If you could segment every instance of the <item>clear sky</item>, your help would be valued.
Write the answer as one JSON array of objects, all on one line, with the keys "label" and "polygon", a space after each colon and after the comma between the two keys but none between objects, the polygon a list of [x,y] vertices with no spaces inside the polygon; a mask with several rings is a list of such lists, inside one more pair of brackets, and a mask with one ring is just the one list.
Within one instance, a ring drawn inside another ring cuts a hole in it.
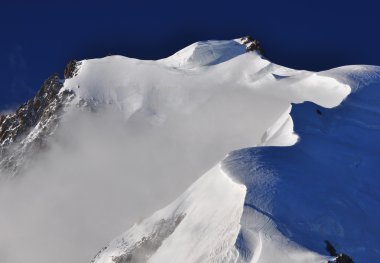
[{"label": "clear sky", "polygon": [[58,72],[62,75],[66,62],[73,58],[80,59],[102,57],[110,53],[145,59],[158,59],[169,55],[195,41],[213,39],[231,39],[250,34],[261,41],[267,56],[272,61],[286,66],[311,70],[321,70],[347,64],[371,64],[380,65],[380,39],[378,27],[380,26],[380,8],[376,1],[333,1],[297,1],[252,0],[218,1],[197,0],[189,1],[144,1],[140,0],[77,1],[68,0],[54,1],[40,1],[0,0],[0,90],[0,110],[14,107],[33,96],[45,79],[54,72]]}]

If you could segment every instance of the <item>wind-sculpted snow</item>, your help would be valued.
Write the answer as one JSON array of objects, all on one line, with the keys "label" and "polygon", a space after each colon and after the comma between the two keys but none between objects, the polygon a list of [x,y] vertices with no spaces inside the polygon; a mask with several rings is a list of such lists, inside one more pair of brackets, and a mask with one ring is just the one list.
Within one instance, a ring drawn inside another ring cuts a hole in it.
[{"label": "wind-sculpted snow", "polygon": [[207,66],[214,65],[227,61],[246,52],[246,47],[238,42],[239,41],[231,40],[229,41],[212,41],[198,42],[191,45],[179,51],[173,55],[167,58],[160,60],[163,64],[176,68],[189,68],[187,69],[195,68],[203,66]]},{"label": "wind-sculpted snow", "polygon": [[[244,204],[244,212],[239,242],[269,234],[272,240],[278,235],[274,229],[278,229],[288,239],[311,250],[326,255],[324,240],[328,240],[334,244],[336,249],[349,255],[357,262],[377,262],[380,258],[378,248],[380,244],[378,223],[380,219],[379,196],[378,190],[380,186],[378,167],[380,162],[379,139],[380,131],[379,118],[380,114],[379,107],[380,97],[378,84],[360,88],[351,95],[336,109],[325,110],[312,103],[296,105],[292,113],[297,132],[301,138],[300,142],[292,147],[270,147],[245,149],[231,153],[223,163],[231,175],[248,186]],[[261,255],[259,262],[276,262],[273,255]],[[252,257],[256,254],[248,251],[248,256]],[[272,246],[275,241],[271,240],[268,245]],[[265,242],[261,250],[266,251]],[[281,262],[286,262],[283,256]],[[316,110],[322,112],[317,115]]]},{"label": "wind-sculpted snow", "polygon": [[[162,244],[149,259],[149,262],[229,262],[237,258],[237,251],[234,247],[234,243],[236,239],[240,227],[239,222],[243,209],[240,204],[243,202],[245,194],[245,187],[232,181],[217,165],[209,171],[198,180],[194,184],[173,203],[164,209],[157,212],[148,219],[140,223],[135,225],[128,231],[113,241],[95,258],[94,262],[101,263],[111,263],[115,262],[114,258],[129,254],[129,252],[141,239],[149,239],[153,230],[164,220],[176,219],[181,214],[183,218],[172,234],[167,237]],[[138,262],[131,257],[131,262]]]},{"label": "wind-sculpted snow", "polygon": [[[240,168],[233,165],[227,169],[225,163],[234,160],[235,153],[231,154],[224,163],[219,163],[230,151],[253,146],[289,146],[306,139],[295,134],[291,115],[292,103],[312,102],[322,106],[311,113],[312,117],[325,117],[325,108],[337,107],[351,91],[352,82],[345,82],[348,72],[368,72],[368,80],[377,76],[371,69],[365,68],[318,73],[288,69],[272,63],[255,52],[244,53],[248,49],[240,40],[227,41],[211,41],[195,43],[168,58],[156,61],[145,61],[118,56],[82,61],[70,79],[66,79],[60,93],[74,94],[61,117],[54,134],[49,134],[50,150],[37,154],[31,165],[24,168],[27,172],[2,185],[0,192],[0,208],[4,216],[0,217],[0,261],[19,263],[27,253],[29,262],[88,262],[106,242],[136,222],[140,221],[100,252],[94,260],[98,263],[131,262],[142,259],[152,262],[234,262],[238,260],[267,263],[268,255],[288,255],[291,262],[319,262],[326,259],[323,252],[323,239],[318,248],[295,239],[281,229],[287,223],[268,217],[274,211],[272,201],[279,181],[276,173],[267,173],[268,177],[249,176],[244,179],[257,178],[250,183],[237,179],[245,174],[247,165],[241,165],[241,175],[230,172]],[[173,204],[147,217],[179,196]],[[252,190],[260,185],[262,193],[252,195]],[[245,158],[253,158],[247,149]],[[264,161],[263,171],[270,166]]]}]

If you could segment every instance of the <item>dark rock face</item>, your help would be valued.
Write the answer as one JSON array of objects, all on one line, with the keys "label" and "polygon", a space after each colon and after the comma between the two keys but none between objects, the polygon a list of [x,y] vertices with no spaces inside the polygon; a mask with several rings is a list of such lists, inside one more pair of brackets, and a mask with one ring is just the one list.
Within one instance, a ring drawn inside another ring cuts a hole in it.
[{"label": "dark rock face", "polygon": [[26,132],[28,128],[36,124],[39,119],[43,119],[47,118],[47,113],[45,113],[45,110],[52,101],[59,91],[62,86],[57,75],[53,75],[46,80],[37,94],[34,98],[23,104],[18,108],[14,114],[10,114],[5,116],[1,116],[0,137],[0,145],[3,146],[9,145],[11,143],[18,140],[22,134]]},{"label": "dark rock face", "polygon": [[264,53],[264,51],[262,47],[261,46],[260,42],[258,40],[254,39],[250,36],[246,36],[246,37],[241,38],[241,42],[246,46],[246,52],[256,51],[260,54],[263,55]]},{"label": "dark rock face", "polygon": [[335,257],[334,261],[329,261],[329,263],[354,263],[353,259],[351,258],[347,255],[343,253],[339,254],[336,251],[336,250],[332,244],[327,240],[325,242],[326,246],[326,250],[328,251],[331,256]]},{"label": "dark rock face", "polygon": [[337,254],[336,250],[332,244],[327,240],[325,242],[326,246],[326,250],[328,251],[331,256],[337,256]]},{"label": "dark rock face", "polygon": [[78,62],[76,60],[72,60],[70,61],[69,61],[64,70],[64,78],[67,79],[71,78],[75,76],[77,72],[77,66]]},{"label": "dark rock face", "polygon": [[74,92],[66,91],[59,93],[60,89],[63,87],[63,83],[59,78],[58,74],[54,74],[47,79],[41,87],[36,96],[20,106],[15,113],[4,115],[0,117],[0,171],[4,170],[13,174],[17,173],[18,165],[22,163],[26,154],[31,152],[35,148],[43,148],[46,144],[47,135],[53,132],[58,123],[61,114],[60,113],[65,104],[75,96]]},{"label": "dark rock face", "polygon": [[339,254],[335,261],[337,263],[354,263],[354,262],[348,255],[344,254],[340,254],[340,256]]}]

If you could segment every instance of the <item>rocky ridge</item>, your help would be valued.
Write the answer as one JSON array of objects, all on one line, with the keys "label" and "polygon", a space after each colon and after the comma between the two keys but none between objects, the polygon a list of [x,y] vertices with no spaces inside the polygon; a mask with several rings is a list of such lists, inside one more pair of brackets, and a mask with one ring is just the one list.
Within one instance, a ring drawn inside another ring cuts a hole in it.
[{"label": "rocky ridge", "polygon": [[[43,149],[47,147],[48,135],[52,134],[58,125],[61,116],[64,109],[75,96],[74,92],[70,90],[60,91],[63,86],[64,80],[60,79],[56,72],[45,81],[35,96],[35,97],[23,104],[13,113],[0,116],[0,170],[8,174],[13,175],[17,174],[22,165],[26,160],[26,156],[30,155],[34,152]],[[80,64],[75,61],[70,61],[65,69],[65,78],[73,77],[77,73]]]}]

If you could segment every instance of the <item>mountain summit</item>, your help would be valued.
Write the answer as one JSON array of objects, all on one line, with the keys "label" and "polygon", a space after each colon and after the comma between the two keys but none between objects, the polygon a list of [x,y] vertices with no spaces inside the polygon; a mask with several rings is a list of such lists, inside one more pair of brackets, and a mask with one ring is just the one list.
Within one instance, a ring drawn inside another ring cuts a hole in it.
[{"label": "mountain summit", "polygon": [[[265,59],[260,42],[249,37],[234,40],[197,42],[166,58],[155,61],[134,59],[121,56],[108,56],[104,58],[70,62],[66,68],[64,81],[55,75],[46,81],[36,96],[13,113],[0,118],[1,177],[20,182],[15,189],[4,195],[4,200],[28,200],[28,205],[19,202],[9,210],[10,215],[27,214],[31,205],[47,218],[56,218],[56,224],[67,231],[54,235],[59,227],[53,224],[36,224],[39,233],[48,233],[46,240],[54,240],[54,248],[66,247],[71,253],[47,253],[43,259],[39,257],[46,247],[45,241],[32,244],[31,262],[53,262],[59,255],[63,262],[81,262],[86,260],[96,263],[155,262],[250,262],[254,263],[289,262],[374,262],[380,259],[377,223],[380,219],[377,167],[380,160],[380,131],[378,123],[380,94],[377,88],[380,69],[369,66],[349,66],[318,72],[295,70],[277,65]],[[21,257],[15,252],[35,236],[33,231],[22,241],[10,233],[0,240],[0,248],[5,241],[17,243],[11,253],[9,262],[17,262]],[[16,226],[9,215],[0,224],[12,228],[23,227],[24,220]],[[114,239],[96,254],[97,250],[119,231],[128,227],[127,231]]]}]

